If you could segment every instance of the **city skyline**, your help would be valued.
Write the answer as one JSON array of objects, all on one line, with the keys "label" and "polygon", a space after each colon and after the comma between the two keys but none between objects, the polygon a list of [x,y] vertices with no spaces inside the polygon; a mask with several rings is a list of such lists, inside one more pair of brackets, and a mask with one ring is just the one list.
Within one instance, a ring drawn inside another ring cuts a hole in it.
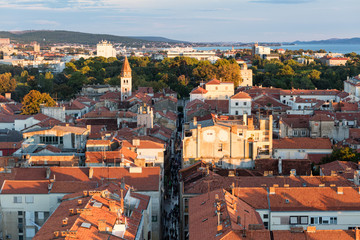
[{"label": "city skyline", "polygon": [[179,40],[197,42],[232,41],[245,42],[264,41],[269,42],[305,40],[319,40],[333,38],[350,38],[359,36],[355,30],[358,22],[356,17],[360,4],[354,0],[337,1],[333,0],[254,0],[200,1],[192,2],[187,0],[172,2],[160,0],[149,2],[143,0],[139,1],[91,0],[68,0],[64,1],[54,0],[47,1],[41,0],[22,0],[11,2],[4,0],[0,0],[0,8],[3,13],[0,18],[1,24],[1,30],[7,31],[22,30],[63,30],[109,34],[124,36],[159,36]]}]

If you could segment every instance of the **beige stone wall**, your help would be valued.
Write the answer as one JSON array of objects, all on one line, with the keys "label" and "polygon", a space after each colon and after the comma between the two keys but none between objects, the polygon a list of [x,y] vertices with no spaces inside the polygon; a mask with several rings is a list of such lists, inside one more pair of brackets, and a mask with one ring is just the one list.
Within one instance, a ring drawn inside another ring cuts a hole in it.
[{"label": "beige stone wall", "polygon": [[200,124],[198,124],[196,129],[192,129],[187,132],[183,140],[183,166],[190,164],[192,161],[201,159],[210,162],[215,162],[222,161],[229,167],[238,167],[242,165],[241,161],[253,160],[257,157],[259,150],[268,150],[270,156],[271,153],[272,145],[272,122],[270,125],[268,120],[261,120],[260,129],[255,129],[249,125],[240,125],[226,126],[216,125],[202,128]]}]

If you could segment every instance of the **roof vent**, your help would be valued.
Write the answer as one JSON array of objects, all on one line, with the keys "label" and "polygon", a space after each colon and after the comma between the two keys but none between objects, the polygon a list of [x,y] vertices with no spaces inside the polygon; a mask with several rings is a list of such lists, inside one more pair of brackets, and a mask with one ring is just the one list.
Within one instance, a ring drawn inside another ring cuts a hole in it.
[{"label": "roof vent", "polygon": [[62,220],[62,224],[63,228],[65,226],[67,226],[68,222],[68,218],[67,217]]},{"label": "roof vent", "polygon": [[291,201],[289,199],[285,199],[285,202],[288,203]]},{"label": "roof vent", "polygon": [[89,223],[83,222],[81,225],[81,227],[90,229],[91,225],[91,223]]}]

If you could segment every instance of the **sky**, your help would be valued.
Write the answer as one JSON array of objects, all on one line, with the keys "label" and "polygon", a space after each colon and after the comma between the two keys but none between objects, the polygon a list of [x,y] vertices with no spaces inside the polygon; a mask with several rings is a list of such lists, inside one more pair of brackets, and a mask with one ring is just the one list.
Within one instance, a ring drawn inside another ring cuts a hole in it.
[{"label": "sky", "polygon": [[63,30],[110,34],[122,36],[160,36],[178,40],[197,42],[283,42],[299,40],[319,40],[333,38],[345,38],[360,37],[360,17],[359,19],[360,0],[0,0],[0,31],[29,30]]}]

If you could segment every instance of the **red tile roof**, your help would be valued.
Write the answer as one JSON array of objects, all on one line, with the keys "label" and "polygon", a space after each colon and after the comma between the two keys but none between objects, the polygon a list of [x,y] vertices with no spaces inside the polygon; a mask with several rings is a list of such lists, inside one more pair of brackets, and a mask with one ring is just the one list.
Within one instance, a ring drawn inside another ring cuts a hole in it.
[{"label": "red tile roof", "polygon": [[211,110],[216,112],[217,113],[222,113],[224,114],[229,113],[229,100],[205,100],[205,103],[209,105],[211,108]]},{"label": "red tile roof", "polygon": [[318,95],[332,95],[336,96],[340,91],[335,89],[325,90],[316,90],[298,89],[293,89],[291,90],[280,90],[280,95],[313,95],[311,96]]},{"label": "red tile roof", "polygon": [[49,181],[47,180],[34,180],[30,181],[10,180],[5,180],[2,186],[1,190],[1,194],[48,194],[49,190],[48,189]]},{"label": "red tile roof", "polygon": [[327,157],[325,156],[329,156],[329,154],[316,154],[310,153],[312,154],[308,154],[308,158],[312,163],[316,164],[320,164],[322,160],[322,158]]},{"label": "red tile roof", "polygon": [[333,170],[338,175],[348,179],[353,179],[355,171],[359,169],[359,168],[358,164],[353,162],[347,161],[334,161],[332,162],[320,165],[320,168],[323,174],[327,176],[331,176]]},{"label": "red tile roof", "polygon": [[315,112],[315,116],[314,114],[310,119],[310,121],[319,121],[326,122],[324,121],[332,122],[335,120],[329,115],[316,113]]},{"label": "red tile roof", "polygon": [[248,93],[244,92],[239,92],[234,95],[229,98],[233,99],[251,99],[251,97]]},{"label": "red tile roof", "polygon": [[309,116],[305,115],[302,116],[298,118],[294,118],[292,117],[286,118],[288,117],[280,118],[279,124],[285,124],[292,128],[309,128]]},{"label": "red tile roof", "polygon": [[208,85],[219,85],[220,83],[220,81],[215,78],[206,83]]},{"label": "red tile roof", "polygon": [[[325,187],[312,187],[302,188],[290,187],[288,188],[280,187],[275,189],[275,194],[270,194],[270,205],[272,211],[349,211],[353,210],[359,211],[360,207],[359,188],[355,189],[351,187],[341,187],[343,191],[343,194],[337,194],[337,188]],[[288,198],[288,204],[284,201]]]},{"label": "red tile roof", "polygon": [[196,88],[191,91],[190,94],[206,94],[208,91],[203,88],[199,86],[199,87]]},{"label": "red tile roof", "polygon": [[304,232],[293,232],[285,230],[278,230],[272,231],[274,240],[281,240],[285,239],[298,240],[340,240],[338,239],[345,240],[352,240],[356,239],[355,236],[355,230],[319,230],[317,228],[315,232],[310,232],[305,230]]},{"label": "red tile roof", "polygon": [[326,138],[314,138],[303,137],[299,138],[290,138],[274,139],[273,142],[273,149],[331,149],[332,145],[330,139]]},{"label": "red tile roof", "polygon": [[[240,223],[245,225],[247,230],[249,228],[249,224],[259,224],[260,229],[264,229],[264,227],[261,219],[259,213],[256,212],[254,208],[250,206],[245,202],[226,191],[221,189],[192,198],[189,201],[189,240],[206,239],[235,239],[232,237],[237,236],[236,232],[242,230],[243,226],[238,224],[237,221],[238,215],[243,221],[246,213],[246,223],[242,222]],[[222,224],[222,234],[217,235],[217,227],[218,223],[217,217],[213,217],[216,210],[214,203],[217,196],[221,205],[221,214],[220,216]],[[226,224],[224,223],[227,218],[229,222]],[[235,212],[234,205],[236,202],[236,210]]]},{"label": "red tile roof", "polygon": [[[99,193],[84,197],[81,191],[76,198],[75,194],[73,199],[65,197],[60,205],[41,228],[33,239],[54,239],[54,231],[75,231],[76,239],[119,239],[119,237],[113,236],[110,234],[98,230],[99,219],[105,220],[105,227],[109,227],[113,228],[117,220],[126,222],[127,224],[126,230],[121,239],[127,239],[125,240],[135,239],[143,216],[143,211],[147,210],[149,205],[150,197],[141,194],[127,193],[129,190],[129,186],[125,186],[124,195],[129,194],[133,198],[138,198],[139,203],[136,207],[132,208],[132,214],[128,216],[121,215],[119,220],[118,217],[118,211],[115,209],[120,209],[121,205],[119,200],[115,200],[111,196],[111,194],[115,194],[120,195],[121,188],[116,183],[102,186],[96,190],[102,191]],[[87,209],[88,212],[83,212],[79,214],[69,214],[69,209]],[[115,211],[110,208],[110,200],[114,200],[114,204]],[[82,223],[90,223],[90,228],[82,227]],[[63,219],[67,218],[67,224],[63,225]],[[100,207],[94,205],[95,202],[99,203]],[[103,194],[110,194],[109,198]],[[78,200],[82,200],[79,204]]]}]

